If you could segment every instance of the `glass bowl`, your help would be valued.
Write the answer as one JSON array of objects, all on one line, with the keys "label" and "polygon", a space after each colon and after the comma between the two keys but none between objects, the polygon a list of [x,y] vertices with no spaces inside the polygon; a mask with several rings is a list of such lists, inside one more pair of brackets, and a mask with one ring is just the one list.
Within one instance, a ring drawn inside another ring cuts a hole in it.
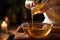
[{"label": "glass bowl", "polygon": [[21,24],[23,31],[29,35],[30,37],[35,38],[41,38],[47,36],[51,31],[53,25],[52,24],[44,23],[32,23],[34,24],[30,23],[24,22],[26,23],[23,23]]}]

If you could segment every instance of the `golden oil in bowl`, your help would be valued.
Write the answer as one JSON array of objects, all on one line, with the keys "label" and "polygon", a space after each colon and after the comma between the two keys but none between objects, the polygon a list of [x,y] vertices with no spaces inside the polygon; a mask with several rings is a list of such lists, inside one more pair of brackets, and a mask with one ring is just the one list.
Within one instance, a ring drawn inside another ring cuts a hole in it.
[{"label": "golden oil in bowl", "polygon": [[33,23],[33,27],[31,23],[29,23],[29,27],[26,26],[22,27],[23,29],[30,37],[35,38],[42,38],[48,35],[50,32],[52,28],[52,24],[47,24],[43,23],[45,24],[41,23]]}]

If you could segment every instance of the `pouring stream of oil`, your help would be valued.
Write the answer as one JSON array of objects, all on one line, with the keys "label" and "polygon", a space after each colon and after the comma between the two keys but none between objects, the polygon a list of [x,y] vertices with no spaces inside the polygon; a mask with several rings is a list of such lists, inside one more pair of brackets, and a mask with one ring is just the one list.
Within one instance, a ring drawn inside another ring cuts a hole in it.
[{"label": "pouring stream of oil", "polygon": [[[42,31],[42,28],[35,28],[35,26],[34,26],[33,16],[39,13],[42,13],[40,10],[44,5],[43,3],[36,4],[36,5],[32,8],[32,10],[31,10],[31,18],[32,18],[32,29],[31,30],[28,30],[28,33],[30,36],[34,36],[35,38],[40,38],[40,37],[43,37],[49,34],[51,30],[50,26],[48,26],[48,29],[45,30],[43,29]],[[37,36],[38,34],[39,36]],[[37,29],[35,30],[35,29]],[[34,31],[32,32],[32,31]],[[35,28],[35,29],[34,28]],[[39,29],[39,30],[38,30]],[[40,33],[40,34],[39,33]]]},{"label": "pouring stream of oil", "polygon": [[32,23],[32,28],[33,26],[33,16],[39,13],[42,13],[40,10],[44,5],[43,1],[42,3],[37,4],[31,9],[31,13]]}]

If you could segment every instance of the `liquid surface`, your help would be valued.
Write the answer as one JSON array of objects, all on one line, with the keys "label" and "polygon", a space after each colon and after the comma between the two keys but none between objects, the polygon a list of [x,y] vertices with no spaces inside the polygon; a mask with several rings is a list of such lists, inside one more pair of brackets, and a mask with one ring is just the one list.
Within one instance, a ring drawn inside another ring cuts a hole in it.
[{"label": "liquid surface", "polygon": [[[31,37],[36,38],[41,38],[46,36],[50,33],[51,29],[51,26],[49,25],[45,26],[45,25],[41,27],[39,25],[39,28],[36,24],[35,27],[33,24],[33,27],[26,28],[28,27],[24,28],[23,28],[27,34]],[[31,26],[32,26],[32,25],[31,24]]]}]

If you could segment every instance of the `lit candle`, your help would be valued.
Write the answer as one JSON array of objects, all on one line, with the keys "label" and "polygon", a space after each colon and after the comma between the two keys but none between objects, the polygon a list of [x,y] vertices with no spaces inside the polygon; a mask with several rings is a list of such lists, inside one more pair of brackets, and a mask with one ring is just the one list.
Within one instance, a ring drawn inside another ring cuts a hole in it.
[{"label": "lit candle", "polygon": [[2,22],[1,27],[2,31],[7,32],[7,24],[4,20],[3,23]]},{"label": "lit candle", "polygon": [[9,24],[9,20],[7,16],[5,16],[5,19],[4,19],[7,24]]}]

